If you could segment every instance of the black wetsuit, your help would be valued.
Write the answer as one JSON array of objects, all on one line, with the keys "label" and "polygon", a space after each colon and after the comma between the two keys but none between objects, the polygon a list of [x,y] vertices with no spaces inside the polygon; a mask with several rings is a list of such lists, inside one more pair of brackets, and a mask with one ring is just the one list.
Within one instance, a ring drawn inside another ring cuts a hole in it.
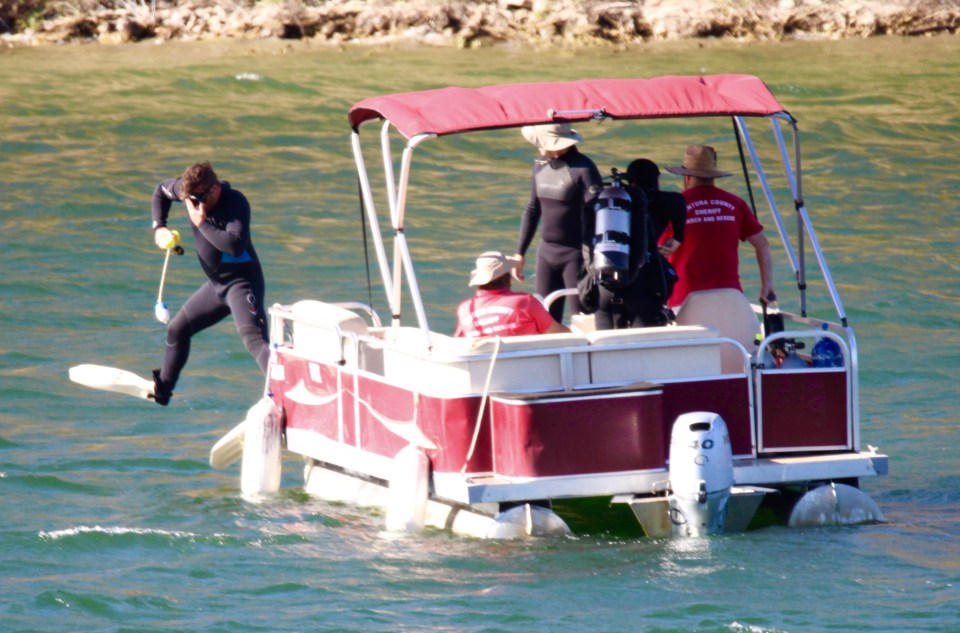
[{"label": "black wetsuit", "polygon": [[[246,349],[256,359],[262,370],[266,371],[269,358],[269,340],[264,302],[265,282],[261,266],[250,236],[250,206],[245,196],[220,180],[221,192],[216,206],[208,210],[207,217],[198,227],[192,225],[195,245],[200,264],[208,279],[183,305],[169,324],[167,331],[167,347],[160,377],[166,390],[172,391],[189,356],[191,336],[219,322],[231,314]],[[173,200],[183,202],[180,178],[164,180],[155,189],[152,200],[152,215],[155,228],[165,226]]]},{"label": "black wetsuit", "polygon": [[670,192],[647,188],[643,189],[647,198],[649,211],[653,227],[653,234],[659,240],[668,225],[672,225],[674,239],[681,243],[684,238],[684,230],[686,219],[686,203],[683,195],[677,192]]},{"label": "black wetsuit", "polygon": [[[541,240],[537,250],[535,291],[543,297],[558,289],[575,288],[583,263],[581,251],[584,209],[589,209],[594,199],[602,189],[602,178],[595,164],[574,146],[561,156],[553,160],[537,159],[534,164],[530,199],[522,215],[517,253],[525,256],[542,218]],[[558,322],[562,322],[564,302],[557,300],[550,307],[551,314]],[[573,315],[581,311],[578,297],[574,295],[566,299]]]},{"label": "black wetsuit", "polygon": [[[686,215],[686,206],[682,194],[655,190],[643,190],[629,186],[625,188],[631,197],[630,281],[623,285],[600,285],[598,308],[595,313],[595,326],[597,330],[619,329],[631,327],[647,327],[665,325],[668,321],[665,306],[672,284],[666,261],[658,252],[657,242],[668,224],[672,225],[675,239],[682,241]],[[588,263],[592,252],[592,237],[595,217],[593,213],[587,215],[584,232],[587,237],[584,250]]]}]

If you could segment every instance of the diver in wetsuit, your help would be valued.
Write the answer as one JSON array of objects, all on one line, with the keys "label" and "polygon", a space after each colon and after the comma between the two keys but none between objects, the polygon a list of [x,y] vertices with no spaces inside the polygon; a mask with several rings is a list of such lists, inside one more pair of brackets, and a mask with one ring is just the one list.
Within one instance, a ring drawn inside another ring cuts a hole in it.
[{"label": "diver in wetsuit", "polygon": [[[630,202],[629,261],[625,277],[619,283],[603,282],[599,284],[598,308],[595,312],[595,328],[599,330],[660,326],[668,324],[674,317],[665,306],[675,280],[675,272],[664,257],[677,248],[682,240],[686,217],[686,206],[681,194],[661,191],[659,187],[659,170],[655,163],[646,159],[638,159],[630,163],[626,173],[628,183],[622,187]],[[595,212],[585,214],[584,233],[585,237],[584,252],[588,270],[593,264],[592,257],[595,244]],[[658,246],[658,241],[668,226],[672,228],[674,236]],[[621,186],[621,173],[614,169],[615,186]],[[597,274],[592,268],[588,274]]]},{"label": "diver in wetsuit", "polygon": [[172,201],[184,202],[191,224],[199,262],[208,279],[183,305],[168,325],[166,350],[162,369],[152,371],[155,386],[154,399],[158,404],[167,405],[189,355],[191,336],[219,322],[231,313],[244,345],[265,373],[269,358],[268,330],[264,304],[265,282],[261,266],[250,236],[250,206],[245,196],[217,177],[210,163],[204,162],[189,166],[181,177],[162,181],[153,192],[152,213],[155,242],[161,248],[166,248],[172,238],[167,222]]},{"label": "diver in wetsuit", "polygon": [[[541,240],[537,250],[535,291],[543,297],[558,289],[575,288],[583,263],[581,250],[584,209],[588,209],[602,188],[601,174],[591,159],[578,151],[575,144],[583,139],[568,123],[524,127],[521,131],[525,139],[537,147],[542,156],[534,164],[530,199],[522,215],[517,250],[522,262],[514,272],[518,280],[524,280],[523,267],[526,253],[542,220]],[[564,303],[556,300],[549,308],[555,320],[562,322]],[[566,298],[572,315],[581,311],[577,295]]]},{"label": "diver in wetsuit", "polygon": [[678,192],[661,191],[659,184],[660,171],[656,163],[648,159],[640,158],[633,161],[628,165],[626,173],[629,186],[641,189],[647,198],[650,217],[654,238],[659,240],[669,225],[672,230],[672,236],[661,243],[659,249],[660,255],[669,256],[677,249],[684,238],[684,230],[686,219],[686,204],[682,194]]}]

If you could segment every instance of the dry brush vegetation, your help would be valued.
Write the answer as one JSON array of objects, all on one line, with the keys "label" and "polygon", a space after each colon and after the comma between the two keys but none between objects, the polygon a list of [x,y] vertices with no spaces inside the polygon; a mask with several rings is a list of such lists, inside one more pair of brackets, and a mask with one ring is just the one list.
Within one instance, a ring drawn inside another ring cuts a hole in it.
[{"label": "dry brush vegetation", "polygon": [[406,0],[388,1],[354,0],[255,1],[251,0],[64,0],[0,0],[0,37],[11,45],[90,41],[116,43],[146,40],[245,38],[309,39],[336,44],[351,42],[381,43],[401,40],[463,48],[511,43],[559,45],[625,44],[667,39],[720,38],[775,40],[795,38],[838,38],[890,35],[916,36],[943,33],[956,34],[960,26],[960,3],[956,0],[649,0],[618,1],[562,0]]}]

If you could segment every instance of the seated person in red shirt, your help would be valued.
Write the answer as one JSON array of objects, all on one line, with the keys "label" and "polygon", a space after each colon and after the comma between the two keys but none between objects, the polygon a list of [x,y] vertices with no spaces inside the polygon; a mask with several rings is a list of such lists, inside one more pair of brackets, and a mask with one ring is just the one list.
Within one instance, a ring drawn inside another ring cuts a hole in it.
[{"label": "seated person in red shirt", "polygon": [[476,261],[476,267],[471,273],[469,285],[477,288],[475,296],[460,303],[457,310],[458,323],[453,336],[479,337],[484,336],[513,336],[546,333],[558,333],[571,332],[568,328],[555,320],[539,299],[528,293],[515,292],[511,290],[511,272],[521,264],[521,257],[508,257],[499,251],[484,252]]}]

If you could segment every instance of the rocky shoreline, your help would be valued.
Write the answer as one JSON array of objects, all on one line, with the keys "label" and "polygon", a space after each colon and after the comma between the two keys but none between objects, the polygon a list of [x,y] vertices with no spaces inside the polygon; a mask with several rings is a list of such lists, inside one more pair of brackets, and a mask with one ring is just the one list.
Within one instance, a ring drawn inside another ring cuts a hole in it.
[{"label": "rocky shoreline", "polygon": [[399,1],[325,0],[275,3],[222,0],[191,0],[170,4],[139,4],[118,1],[115,5],[101,4],[93,8],[58,8],[59,13],[32,19],[32,28],[17,29],[18,21],[0,16],[0,25],[11,31],[0,35],[0,42],[9,47],[84,42],[115,44],[147,40],[260,39],[307,40],[338,45],[353,43],[381,45],[401,42],[463,48],[516,44],[538,46],[622,45],[665,40],[720,38],[739,40],[836,39],[885,35],[916,36],[960,33],[960,2],[949,0],[761,0],[734,2],[727,0],[644,0],[620,1],[560,0],[403,0]]}]

